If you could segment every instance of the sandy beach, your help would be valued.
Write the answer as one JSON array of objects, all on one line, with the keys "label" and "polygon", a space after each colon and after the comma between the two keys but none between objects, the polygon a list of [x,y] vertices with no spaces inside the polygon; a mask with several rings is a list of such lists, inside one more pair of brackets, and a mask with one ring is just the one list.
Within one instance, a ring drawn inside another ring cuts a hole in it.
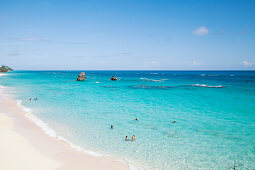
[{"label": "sandy beach", "polygon": [[0,76],[3,76],[7,74],[1,73],[0,72]]},{"label": "sandy beach", "polygon": [[106,170],[112,170],[116,169],[121,170],[129,169],[128,165],[111,157],[103,156],[94,156],[77,150],[71,147],[65,142],[49,136],[40,128],[27,118],[25,117],[25,113],[21,107],[17,105],[17,103],[13,96],[9,95],[5,87],[0,93],[0,170],[7,170],[55,170],[95,170],[103,169]]}]

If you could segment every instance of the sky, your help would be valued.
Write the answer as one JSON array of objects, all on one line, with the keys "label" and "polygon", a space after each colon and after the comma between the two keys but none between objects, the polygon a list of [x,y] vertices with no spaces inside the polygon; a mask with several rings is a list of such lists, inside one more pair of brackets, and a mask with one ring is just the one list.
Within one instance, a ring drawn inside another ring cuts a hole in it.
[{"label": "sky", "polygon": [[255,0],[249,0],[133,0],[28,0],[0,0],[0,65],[8,65],[17,70],[255,70]]}]

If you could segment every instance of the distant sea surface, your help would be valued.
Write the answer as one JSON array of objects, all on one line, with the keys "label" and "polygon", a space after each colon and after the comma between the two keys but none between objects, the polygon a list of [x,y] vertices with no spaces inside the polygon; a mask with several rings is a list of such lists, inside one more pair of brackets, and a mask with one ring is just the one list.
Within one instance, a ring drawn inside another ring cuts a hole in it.
[{"label": "distant sea surface", "polygon": [[[244,165],[240,168],[255,168],[255,71],[249,71],[85,71],[87,79],[79,82],[75,80],[81,71],[14,71],[0,77],[0,85],[12,87],[18,102],[26,107],[28,111],[48,125],[57,135],[78,146],[96,155],[110,155],[126,161],[133,166],[145,169],[190,169],[194,170],[201,169],[229,169],[228,164],[233,165],[234,161]],[[130,138],[135,135],[136,141],[124,141],[126,134]],[[110,81],[111,76],[117,77],[119,81]],[[109,127],[113,125],[113,130]]]}]

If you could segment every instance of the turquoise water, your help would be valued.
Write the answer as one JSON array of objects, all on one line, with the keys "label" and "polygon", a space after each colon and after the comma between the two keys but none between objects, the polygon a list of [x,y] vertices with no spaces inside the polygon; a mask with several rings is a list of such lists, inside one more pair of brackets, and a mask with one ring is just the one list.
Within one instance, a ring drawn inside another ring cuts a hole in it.
[{"label": "turquoise water", "polygon": [[[227,163],[232,164],[234,160],[250,168],[255,168],[255,71],[249,71],[85,71],[88,79],[82,82],[75,81],[79,71],[14,71],[5,76],[0,77],[0,84],[15,88],[14,93],[24,106],[32,109],[34,115],[46,122],[58,134],[74,144],[89,150],[123,159],[140,168],[149,169],[229,169]],[[126,135],[130,137],[136,134],[136,141],[124,141]],[[118,77],[119,81],[109,81],[112,75]],[[27,101],[29,97],[39,99],[36,101]],[[114,125],[114,129],[110,129],[110,125]],[[135,122],[135,118],[140,119]]]}]

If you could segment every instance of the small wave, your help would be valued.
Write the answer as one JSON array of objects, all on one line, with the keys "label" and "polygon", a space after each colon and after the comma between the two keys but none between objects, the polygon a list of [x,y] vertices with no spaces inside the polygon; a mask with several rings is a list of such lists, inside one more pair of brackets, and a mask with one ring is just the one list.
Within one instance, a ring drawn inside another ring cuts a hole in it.
[{"label": "small wave", "polygon": [[158,80],[154,79],[150,79],[141,77],[140,79],[143,80],[155,82],[163,82],[164,81],[169,79],[162,79]]},{"label": "small wave", "polygon": [[2,89],[7,88],[5,86],[1,85],[0,84],[0,89]]},{"label": "small wave", "polygon": [[158,73],[149,73],[152,74],[160,74]]},{"label": "small wave", "polygon": [[5,86],[0,85],[0,94],[2,94],[2,92],[5,88]]},{"label": "small wave", "polygon": [[138,167],[135,166],[131,164],[127,161],[127,163],[129,167],[130,170],[139,170]]},{"label": "small wave", "polygon": [[[99,157],[106,156],[110,156],[106,154],[103,154],[89,150],[87,150],[79,146],[74,144],[61,136],[58,136],[56,132],[56,131],[49,127],[47,123],[37,117],[32,113],[32,109],[28,108],[23,105],[21,100],[16,100],[16,103],[18,107],[22,108],[22,110],[26,113],[23,115],[37,126],[42,129],[44,133],[45,133],[51,137],[53,137],[60,141],[62,141],[69,145],[71,147],[81,152],[83,152],[93,156]],[[117,161],[122,161],[122,162],[127,164],[131,170],[136,170],[140,169],[130,161],[126,159],[120,159]],[[7,87],[5,86],[0,85],[0,91],[5,89]]]},{"label": "small wave", "polygon": [[190,85],[192,86],[205,87],[207,87],[207,85],[203,84],[192,84],[194,85]]},{"label": "small wave", "polygon": [[0,78],[2,76],[6,76],[8,74],[0,73]]},{"label": "small wave", "polygon": [[66,143],[71,147],[79,151],[81,151],[89,154],[95,156],[103,156],[102,154],[88,150],[86,150],[81,147],[77,145],[75,145],[66,139],[62,137],[57,135],[55,131],[48,126],[47,123],[46,123],[34,115],[32,113],[32,109],[25,107],[22,105],[22,101],[21,100],[17,100],[17,105],[22,108],[25,113],[25,117],[27,118],[34,123],[40,128],[48,135],[51,137],[55,137],[57,139],[62,141]]},{"label": "small wave", "polygon": [[17,100],[17,105],[21,107],[25,113],[25,117],[29,119],[29,120],[33,122],[38,126],[48,135],[52,137],[57,137],[56,133],[53,129],[49,128],[47,124],[38,118],[34,115],[32,113],[32,109],[25,107],[22,105],[22,101],[21,100]]},{"label": "small wave", "polygon": [[140,85],[137,85],[133,86],[128,86],[129,88],[134,89],[146,89],[151,90],[149,89],[162,90],[166,90],[171,88],[175,88],[177,86],[154,86]]},{"label": "small wave", "polygon": [[102,154],[95,152],[83,149],[83,148],[77,145],[72,144],[71,142],[64,138],[60,136],[56,136],[57,139],[63,141],[69,145],[71,147],[79,151],[87,153],[94,156],[104,156]]},{"label": "small wave", "polygon": [[225,86],[219,85],[217,86],[208,86],[206,87],[213,88],[223,88]]},{"label": "small wave", "polygon": [[105,85],[100,87],[112,89],[117,89],[119,87],[115,86],[111,86]]},{"label": "small wave", "polygon": [[100,82],[94,82],[97,83],[102,83]]},{"label": "small wave", "polygon": [[194,84],[190,86],[202,87],[215,88],[222,88],[225,87],[221,85],[213,86],[209,86],[205,84]]},{"label": "small wave", "polygon": [[0,85],[0,90],[4,90],[6,87],[2,85]]},{"label": "small wave", "polygon": [[210,75],[204,74],[200,74],[200,76],[220,76],[218,75]]},{"label": "small wave", "polygon": [[[32,113],[32,109],[26,107],[22,105],[22,101],[21,100],[17,100],[17,105],[22,108],[25,113],[25,117],[27,118],[40,128],[48,135],[51,137],[53,137],[60,141],[62,141],[69,145],[71,147],[81,152],[83,152],[93,156],[100,157],[104,156],[108,156],[109,155],[104,155],[97,152],[91,151],[92,150],[87,150],[79,146],[74,144],[61,136],[58,136],[56,132],[47,125],[47,123],[46,123],[34,115]],[[118,161],[123,161],[121,162],[126,163],[131,170],[138,170],[138,167],[136,166],[130,161],[126,159],[122,159]],[[0,86],[1,89],[3,87],[1,86]]]}]

